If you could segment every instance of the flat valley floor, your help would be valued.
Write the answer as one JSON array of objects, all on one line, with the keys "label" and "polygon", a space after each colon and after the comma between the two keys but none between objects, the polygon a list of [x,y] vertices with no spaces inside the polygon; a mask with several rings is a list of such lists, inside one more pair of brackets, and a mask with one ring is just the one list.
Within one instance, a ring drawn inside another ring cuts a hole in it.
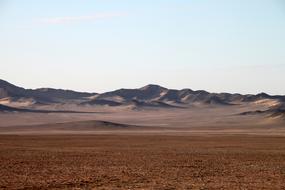
[{"label": "flat valley floor", "polygon": [[262,115],[240,115],[239,113],[264,108],[259,105],[237,105],[235,106],[194,107],[187,109],[163,109],[133,110],[114,108],[100,108],[78,111],[91,111],[91,113],[64,113],[4,112],[0,114],[0,189],[93,189],[106,190],[127,189],[156,189],[160,190],[187,189],[285,189],[285,118],[273,118]]},{"label": "flat valley floor", "polygon": [[112,134],[98,135],[0,135],[0,189],[285,189],[285,136],[239,135],[192,135],[180,133],[182,134],[124,134],[116,135]]}]

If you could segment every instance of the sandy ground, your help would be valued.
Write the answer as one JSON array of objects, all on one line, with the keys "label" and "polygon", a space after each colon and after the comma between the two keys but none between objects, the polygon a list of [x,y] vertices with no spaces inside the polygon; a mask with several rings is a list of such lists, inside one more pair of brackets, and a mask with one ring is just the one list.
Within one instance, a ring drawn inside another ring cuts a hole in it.
[{"label": "sandy ground", "polygon": [[[97,108],[89,111],[94,111],[94,113],[7,113],[0,113],[0,134],[51,134],[92,134],[113,133],[114,128],[111,129],[102,127],[100,129],[88,128],[80,124],[81,128],[74,130],[74,125],[79,125],[75,122],[105,121],[128,125],[141,126],[135,130],[130,130],[128,127],[123,130],[116,130],[115,133],[155,133],[179,133],[202,134],[206,133],[219,134],[250,134],[273,135],[285,135],[285,120],[280,120],[272,118],[268,118],[261,115],[238,115],[239,113],[259,108],[257,107],[245,105],[240,106],[202,107],[196,107],[184,109],[159,109],[137,110],[106,108]],[[54,126],[55,123],[69,123],[74,122],[71,126],[68,124],[63,128]],[[82,112],[87,110],[78,110]],[[47,125],[44,127],[41,125]]]},{"label": "sandy ground", "polygon": [[85,109],[96,113],[0,113],[0,189],[285,189],[285,121],[258,115],[241,116],[237,113],[256,109],[258,107],[246,106],[197,107],[185,109],[158,109],[138,110],[101,108],[92,110]]},{"label": "sandy ground", "polygon": [[13,136],[1,135],[0,140],[0,189],[285,189],[285,137],[225,135],[181,136],[171,135],[72,135],[40,136]]}]

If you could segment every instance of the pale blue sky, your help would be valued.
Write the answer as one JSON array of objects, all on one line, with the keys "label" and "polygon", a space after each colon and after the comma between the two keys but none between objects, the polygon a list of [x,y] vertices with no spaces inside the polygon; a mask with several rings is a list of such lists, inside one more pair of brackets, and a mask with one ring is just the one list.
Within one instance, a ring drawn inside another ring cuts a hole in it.
[{"label": "pale blue sky", "polygon": [[285,94],[285,0],[279,0],[45,0],[0,0],[0,78],[27,88],[46,87],[63,88],[84,91],[102,92],[122,88],[131,88],[140,87],[150,83],[154,83],[170,88],[182,88],[203,89],[213,92],[226,92],[253,93],[264,92],[272,94]]}]

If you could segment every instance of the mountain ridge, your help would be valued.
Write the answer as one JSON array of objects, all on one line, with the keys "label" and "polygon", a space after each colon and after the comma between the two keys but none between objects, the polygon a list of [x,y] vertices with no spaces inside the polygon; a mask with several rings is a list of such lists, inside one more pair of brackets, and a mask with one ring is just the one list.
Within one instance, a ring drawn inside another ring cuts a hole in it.
[{"label": "mountain ridge", "polygon": [[78,92],[70,90],[57,89],[51,88],[46,88],[28,89],[22,88],[8,82],[0,79],[0,99],[9,97],[17,99],[18,98],[32,98],[39,102],[57,102],[61,99],[74,99],[92,96],[98,94],[96,93]]},{"label": "mountain ridge", "polygon": [[240,103],[253,102],[267,99],[276,101],[282,104],[285,102],[285,96],[278,95],[272,96],[266,93],[252,94],[247,94],[245,95],[237,93],[213,93],[202,90],[194,90],[186,88],[180,90],[174,89],[169,89],[158,85],[152,84],[147,85],[140,88],[129,89],[123,88],[117,90],[101,93],[97,93],[79,92],[71,90],[48,88],[26,89],[12,84],[6,81],[0,79],[0,99],[9,98],[16,100],[27,98],[31,98],[35,100],[35,102],[62,103],[79,103],[80,105],[101,106],[124,106],[147,107],[162,107],[166,108],[175,107],[179,107],[182,105],[196,104],[209,105],[231,106]]}]

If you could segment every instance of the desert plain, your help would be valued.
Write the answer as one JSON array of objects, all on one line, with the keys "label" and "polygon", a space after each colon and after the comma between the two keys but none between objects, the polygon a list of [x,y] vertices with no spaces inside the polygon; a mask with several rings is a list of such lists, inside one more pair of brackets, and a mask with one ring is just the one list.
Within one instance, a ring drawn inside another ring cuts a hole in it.
[{"label": "desert plain", "polygon": [[[99,95],[94,95],[90,98],[74,98],[62,101],[48,101],[32,91],[25,91],[24,95],[18,96],[23,92],[14,86],[9,86],[8,91],[9,96],[2,93],[0,117],[0,189],[285,189],[285,138],[284,101],[283,97],[274,97],[263,94],[259,95],[233,95],[232,99],[224,95],[192,92],[180,101],[171,101],[171,96],[166,99],[161,98],[170,91],[156,86],[145,87],[138,90],[132,95],[133,91],[126,90]],[[10,91],[12,87],[18,91]],[[47,93],[47,89],[39,91]]]}]

